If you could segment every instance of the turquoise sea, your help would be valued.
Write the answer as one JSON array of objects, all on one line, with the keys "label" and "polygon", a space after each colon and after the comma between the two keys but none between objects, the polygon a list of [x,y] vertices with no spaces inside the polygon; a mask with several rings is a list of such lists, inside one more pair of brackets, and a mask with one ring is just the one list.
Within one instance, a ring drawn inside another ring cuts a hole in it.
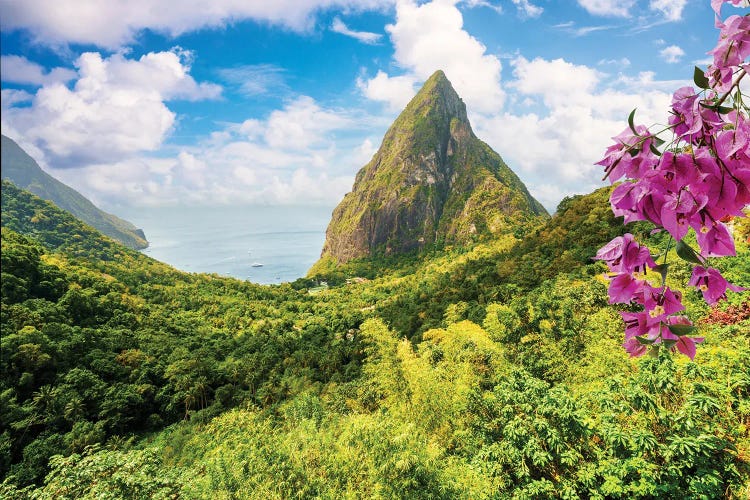
[{"label": "turquoise sea", "polygon": [[287,282],[304,276],[319,257],[325,238],[325,230],[331,217],[332,207],[272,206],[259,206],[223,207],[168,207],[118,208],[113,212],[144,230],[150,245],[143,253],[183,271],[219,274],[263,284]]}]

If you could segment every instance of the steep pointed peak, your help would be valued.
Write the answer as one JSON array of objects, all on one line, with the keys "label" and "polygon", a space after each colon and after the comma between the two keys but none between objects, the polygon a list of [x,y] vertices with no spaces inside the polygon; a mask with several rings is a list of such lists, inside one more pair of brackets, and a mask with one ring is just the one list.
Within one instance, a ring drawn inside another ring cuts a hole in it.
[{"label": "steep pointed peak", "polygon": [[427,79],[423,85],[423,89],[427,88],[440,87],[451,90],[451,91],[455,92],[450,81],[448,79],[443,70],[438,69]]},{"label": "steep pointed peak", "polygon": [[455,244],[464,245],[513,231],[546,214],[544,208],[533,198],[520,180],[491,148],[476,137],[467,118],[466,107],[443,71],[438,70],[428,79],[387,131],[380,147],[370,162],[357,173],[352,190],[334,210],[327,232],[321,262],[328,258],[340,263],[381,253],[387,255]]},{"label": "steep pointed peak", "polygon": [[471,130],[466,111],[466,106],[442,70],[437,70],[430,76],[394,122],[391,128],[392,132],[400,131],[402,132],[410,130],[425,120],[436,127],[431,126],[432,132],[441,134],[446,131],[451,121],[455,119],[464,124],[467,129]]},{"label": "steep pointed peak", "polygon": [[442,70],[437,70],[428,78],[407,107],[407,111],[413,104],[422,105],[438,106],[441,100],[446,103],[449,110],[461,113],[465,115],[465,105]]}]

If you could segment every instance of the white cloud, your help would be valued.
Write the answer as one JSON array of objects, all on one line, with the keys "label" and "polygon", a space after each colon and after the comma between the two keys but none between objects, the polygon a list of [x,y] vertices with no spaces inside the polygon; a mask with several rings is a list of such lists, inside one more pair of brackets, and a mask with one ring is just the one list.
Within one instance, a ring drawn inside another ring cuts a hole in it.
[{"label": "white cloud", "polygon": [[9,108],[18,103],[28,102],[32,100],[33,95],[28,92],[24,90],[10,89],[2,89],[0,92],[1,96],[0,100],[2,109]]},{"label": "white cloud", "polygon": [[354,161],[355,161],[357,165],[361,165],[363,166],[370,162],[376,152],[378,148],[374,144],[370,138],[366,138],[359,147],[356,148]]},{"label": "white cloud", "polygon": [[213,0],[209,2],[198,0],[186,0],[178,2],[139,0],[108,2],[96,0],[23,0],[0,0],[0,9],[3,13],[0,22],[1,30],[28,29],[37,42],[48,45],[63,45],[67,43],[93,44],[98,46],[115,49],[131,42],[142,29],[149,29],[173,36],[203,28],[215,28],[246,19],[275,24],[297,31],[310,30],[314,24],[313,16],[318,10],[337,7],[357,11],[381,9],[392,5],[393,0]]},{"label": "white cloud", "polygon": [[[396,63],[407,72],[406,78],[424,81],[438,69],[442,69],[457,91],[471,108],[480,112],[495,112],[502,108],[505,95],[500,84],[501,63],[497,57],[486,53],[486,47],[463,29],[463,17],[452,1],[440,0],[418,6],[410,0],[398,2],[396,23],[386,27],[395,48],[394,58]],[[390,81],[392,77],[378,72],[371,90],[369,82],[359,85],[372,95],[385,96],[397,86],[405,89],[407,80]],[[393,105],[398,101],[388,100]]]},{"label": "white cloud", "polygon": [[665,123],[672,94],[658,87],[678,88],[672,83],[653,82],[653,75],[645,73],[636,78],[613,78],[586,66],[573,64],[562,59],[548,60],[537,58],[530,61],[518,56],[512,63],[515,79],[507,85],[523,96],[538,98],[544,103],[543,108],[526,112],[471,116],[478,135],[503,156],[509,166],[517,171],[532,193],[551,211],[563,197],[571,194],[588,192],[601,185],[601,169],[593,164],[601,158],[612,137],[627,127],[626,117],[633,108],[637,108],[636,122],[646,124]]},{"label": "white cloud", "polygon": [[631,65],[631,61],[628,58],[624,57],[620,59],[604,59],[600,60],[597,64],[601,66],[616,66],[622,68],[626,68]]},{"label": "white cloud", "polygon": [[[412,94],[415,82],[423,81],[435,69],[442,67],[459,94],[466,102],[470,119],[477,135],[503,156],[510,167],[516,171],[534,195],[551,211],[564,196],[588,192],[602,185],[600,168],[595,165],[611,142],[611,138],[627,127],[626,118],[632,109],[637,108],[636,122],[649,125],[666,122],[672,91],[686,83],[656,80],[653,73],[643,72],[631,77],[623,72],[631,64],[628,59],[603,60],[595,67],[578,64],[559,58],[554,60],[516,56],[511,60],[512,76],[503,78],[504,90],[500,89],[500,61],[463,30],[461,14],[450,1],[435,0],[419,6],[411,2],[398,3],[396,23],[388,28],[395,48],[394,62],[406,71],[402,76],[393,77],[380,70],[374,78],[357,80],[365,97],[390,103],[393,108],[402,109]],[[461,57],[454,57],[451,47],[461,47]],[[629,8],[630,4],[619,2],[611,8]],[[572,23],[565,23],[559,29],[576,29]],[[474,78],[473,85],[466,84],[462,77]],[[614,67],[618,72],[613,75],[603,72]],[[501,106],[507,91],[508,107]]]},{"label": "white cloud", "polygon": [[682,17],[682,13],[687,3],[687,0],[651,0],[649,6],[651,10],[655,10],[661,12],[667,21],[679,21]]},{"label": "white cloud", "polygon": [[6,107],[2,116],[2,130],[12,130],[50,155],[58,165],[116,161],[135,153],[158,149],[175,124],[176,115],[166,106],[165,101],[172,99],[198,100],[217,97],[222,89],[215,84],[197,83],[189,74],[189,54],[178,49],[170,52],[149,53],[136,60],[128,59],[119,52],[105,59],[98,53],[84,53],[75,62],[79,77],[71,89],[61,83],[46,84],[37,91],[28,107]]},{"label": "white cloud", "polygon": [[53,173],[97,201],[136,205],[247,203],[287,204],[315,204],[334,205],[351,189],[354,172],[370,159],[375,150],[371,140],[348,136],[352,130],[359,130],[372,124],[370,117],[354,116],[350,112],[322,107],[310,97],[300,96],[262,118],[251,118],[241,123],[231,124],[194,146],[179,148],[166,157],[162,151],[159,158],[137,155],[115,162],[96,163],[84,168],[59,170]]},{"label": "white cloud", "polygon": [[28,60],[26,57],[13,55],[4,55],[0,57],[0,76],[2,81],[23,84],[28,84],[40,86],[56,83],[65,83],[77,77],[76,71],[68,68],[57,67],[47,71],[40,65]]},{"label": "white cloud", "polygon": [[535,18],[540,16],[543,12],[543,8],[532,4],[529,0],[511,0],[517,7],[519,11],[523,16],[531,18]]},{"label": "white cloud", "polygon": [[546,106],[553,107],[563,104],[578,103],[586,100],[598,83],[600,78],[597,71],[585,66],[572,64],[562,59],[557,59],[550,61],[539,58],[529,61],[522,57],[518,57],[513,62],[514,73],[516,79],[512,84],[521,94],[532,95],[543,95]]},{"label": "white cloud", "polygon": [[630,10],[636,2],[633,0],[578,0],[579,5],[593,15],[612,17],[628,17],[630,14]]},{"label": "white cloud", "polygon": [[663,60],[668,63],[676,63],[680,61],[685,54],[685,52],[679,46],[671,45],[666,47],[660,51],[660,55]]},{"label": "white cloud", "polygon": [[285,69],[271,64],[258,64],[256,65],[245,65],[228,68],[219,69],[217,72],[220,77],[226,81],[239,87],[240,92],[248,96],[270,95],[275,95],[286,92],[288,89],[284,79]]},{"label": "white cloud", "polygon": [[[593,15],[609,17],[631,17],[631,12],[638,2],[635,0],[578,0],[579,5]],[[655,23],[658,24],[665,21],[672,22],[681,20],[683,11],[687,3],[687,0],[649,0],[648,5],[649,10],[660,15],[664,19]],[[641,25],[640,29],[652,26],[654,22],[653,17],[649,20],[652,24]],[[641,14],[646,13],[646,7],[644,4],[641,9]],[[645,16],[640,22],[645,22]]]},{"label": "white cloud", "polygon": [[570,34],[575,37],[582,37],[594,32],[603,31],[609,30],[614,28],[614,26],[610,25],[584,26],[580,27],[576,27],[574,22],[569,22],[558,24],[551,27],[559,29]]},{"label": "white cloud", "polygon": [[267,121],[264,136],[266,143],[273,148],[296,150],[307,149],[327,140],[327,134],[335,130],[346,128],[352,121],[343,114],[320,108],[311,97],[303,96],[288,104],[283,110],[277,110],[271,113]]},{"label": "white cloud", "polygon": [[339,17],[335,17],[331,26],[331,30],[335,32],[358,40],[361,42],[368,44],[375,44],[379,42],[382,37],[382,34],[362,31],[355,31],[350,29]]},{"label": "white cloud", "polygon": [[404,108],[415,94],[414,86],[416,82],[416,78],[411,75],[407,75],[391,77],[382,71],[378,71],[375,77],[368,80],[358,79],[357,84],[365,96],[370,99],[387,103],[391,111],[398,111]]},{"label": "white cloud", "polygon": [[465,5],[470,8],[482,7],[491,9],[500,14],[503,12],[502,6],[498,4],[494,4],[487,0],[463,0],[460,4]]}]

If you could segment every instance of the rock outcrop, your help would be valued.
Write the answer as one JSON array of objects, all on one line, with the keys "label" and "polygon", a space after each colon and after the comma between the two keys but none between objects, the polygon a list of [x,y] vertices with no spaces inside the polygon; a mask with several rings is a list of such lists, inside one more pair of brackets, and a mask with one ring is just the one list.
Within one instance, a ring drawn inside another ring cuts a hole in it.
[{"label": "rock outcrop", "polygon": [[466,244],[487,239],[501,233],[510,231],[533,218],[549,216],[541,204],[533,198],[520,180],[488,145],[475,136],[468,120],[465,106],[442,71],[437,71],[428,80],[388,130],[379,149],[370,162],[358,172],[353,188],[335,209],[326,233],[326,240],[321,257],[343,263],[352,259],[382,254],[404,253],[447,244]]}]

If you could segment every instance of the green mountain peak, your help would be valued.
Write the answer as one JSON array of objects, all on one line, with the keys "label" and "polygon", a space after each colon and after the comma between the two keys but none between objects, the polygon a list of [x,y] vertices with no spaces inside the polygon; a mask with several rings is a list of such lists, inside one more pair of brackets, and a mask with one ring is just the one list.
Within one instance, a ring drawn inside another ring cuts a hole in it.
[{"label": "green mountain peak", "polygon": [[148,242],[142,230],[137,228],[131,223],[97,208],[93,203],[78,192],[48,174],[40,168],[36,161],[11,139],[2,134],[0,166],[2,170],[2,179],[6,179],[23,189],[27,190],[43,199],[50,201],[106,235],[133,249],[141,249],[148,247]]},{"label": "green mountain peak", "polygon": [[474,134],[468,119],[465,105],[442,70],[436,71],[425,83],[388,130],[379,149],[370,162],[359,171],[352,190],[334,210],[322,254],[322,261],[333,259],[337,263],[378,254],[396,254],[449,244],[461,245],[489,239],[505,232],[509,232],[537,217],[547,217],[547,212],[530,194],[518,177],[509,169],[500,156]]}]

